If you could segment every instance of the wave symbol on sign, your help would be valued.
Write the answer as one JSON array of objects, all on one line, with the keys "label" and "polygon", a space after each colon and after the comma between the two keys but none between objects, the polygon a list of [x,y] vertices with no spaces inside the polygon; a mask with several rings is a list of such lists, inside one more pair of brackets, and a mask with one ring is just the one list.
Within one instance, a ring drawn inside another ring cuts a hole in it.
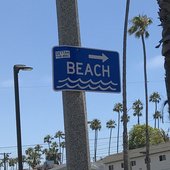
[{"label": "wave symbol on sign", "polygon": [[84,81],[80,78],[76,80],[72,80],[69,78],[67,78],[63,80],[59,80],[59,83],[62,85],[58,85],[57,88],[62,88],[67,87],[73,89],[77,87],[83,90],[89,88],[91,90],[98,90],[96,89],[104,91],[109,90],[114,91],[116,90],[115,86],[119,85],[118,84],[111,81],[107,82],[104,82],[100,80],[100,81],[95,82],[90,79],[91,80]]}]

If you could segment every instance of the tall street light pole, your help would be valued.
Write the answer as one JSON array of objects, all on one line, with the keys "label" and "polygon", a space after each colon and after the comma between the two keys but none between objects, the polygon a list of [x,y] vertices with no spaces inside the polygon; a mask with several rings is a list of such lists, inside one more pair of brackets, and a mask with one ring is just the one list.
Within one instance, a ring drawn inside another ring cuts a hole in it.
[{"label": "tall street light pole", "polygon": [[[65,137],[66,143],[66,154],[67,170],[90,170],[90,159],[89,148],[87,128],[87,115],[85,99],[85,92],[65,91],[62,94],[63,98],[64,118],[65,131],[66,139]],[[58,24],[59,45],[81,46],[80,38],[80,34],[78,17],[77,0],[56,0]]]},{"label": "tall street light pole", "polygon": [[28,67],[24,65],[14,65],[13,69],[14,77],[14,84],[15,96],[15,100],[16,116],[16,125],[17,137],[17,141],[18,157],[18,166],[19,170],[23,170],[22,159],[22,147],[21,134],[21,130],[20,115],[20,110],[19,95],[19,91],[18,78],[18,74],[20,70],[25,70],[23,71],[32,70],[32,67]]}]

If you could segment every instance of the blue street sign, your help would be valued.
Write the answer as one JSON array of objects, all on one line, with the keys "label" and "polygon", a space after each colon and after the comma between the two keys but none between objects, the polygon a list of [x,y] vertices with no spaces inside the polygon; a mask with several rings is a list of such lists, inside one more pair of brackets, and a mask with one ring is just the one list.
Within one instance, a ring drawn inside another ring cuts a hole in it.
[{"label": "blue street sign", "polygon": [[102,50],[83,48],[80,47],[64,46],[53,47],[53,76],[54,90],[58,90],[87,91],[113,92],[120,92],[121,88],[120,87],[120,74],[119,59],[119,55],[117,52]]}]

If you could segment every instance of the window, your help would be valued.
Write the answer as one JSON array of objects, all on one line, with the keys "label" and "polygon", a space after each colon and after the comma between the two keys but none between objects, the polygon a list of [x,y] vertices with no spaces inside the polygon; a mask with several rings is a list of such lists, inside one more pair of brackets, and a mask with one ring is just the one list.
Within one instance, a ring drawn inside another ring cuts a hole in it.
[{"label": "window", "polygon": [[121,163],[121,168],[124,168],[124,163]]},{"label": "window", "polygon": [[166,160],[166,155],[160,155],[159,158],[160,161],[162,161]]},{"label": "window", "polygon": [[131,161],[131,166],[136,166],[136,161]]},{"label": "window", "polygon": [[109,165],[109,170],[114,170],[114,165]]}]

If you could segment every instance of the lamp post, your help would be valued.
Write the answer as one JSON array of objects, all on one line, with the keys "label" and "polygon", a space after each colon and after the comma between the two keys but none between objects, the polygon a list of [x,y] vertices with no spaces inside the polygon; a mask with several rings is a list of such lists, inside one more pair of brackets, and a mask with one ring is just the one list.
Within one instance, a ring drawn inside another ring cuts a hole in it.
[{"label": "lamp post", "polygon": [[20,115],[20,111],[19,96],[19,91],[18,78],[18,74],[20,70],[27,71],[34,69],[32,67],[28,67],[24,65],[14,65],[13,69],[14,75],[14,83],[15,95],[15,99],[16,115],[16,123],[17,137],[17,141],[18,157],[18,166],[19,170],[23,170],[22,159],[22,149],[21,134],[21,130]]}]

